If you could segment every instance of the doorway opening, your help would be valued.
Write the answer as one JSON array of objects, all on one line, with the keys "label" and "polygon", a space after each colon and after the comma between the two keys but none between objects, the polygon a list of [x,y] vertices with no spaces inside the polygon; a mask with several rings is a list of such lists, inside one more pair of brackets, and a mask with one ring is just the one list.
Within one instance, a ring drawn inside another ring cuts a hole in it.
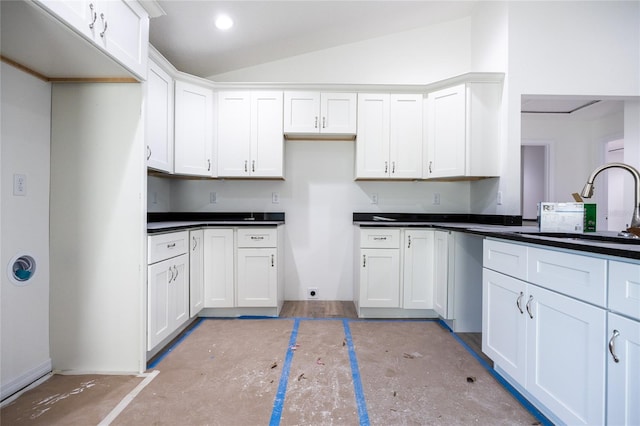
[{"label": "doorway opening", "polygon": [[537,221],[538,207],[539,202],[552,200],[553,196],[551,193],[552,171],[550,167],[551,147],[551,142],[547,141],[541,141],[523,140],[521,148],[521,209],[523,221]]},{"label": "doorway opening", "polygon": [[[607,208],[598,210],[605,212],[605,216],[597,225],[599,229],[605,229],[609,231],[620,231],[628,228],[631,214],[628,206],[625,206],[624,197],[624,188],[630,188],[633,183],[624,181],[633,179],[626,171],[612,167],[602,174],[598,178],[603,180],[602,187],[607,188],[606,193],[601,196],[600,200]],[[605,162],[624,162],[624,139],[617,139],[611,141],[605,142]]]}]

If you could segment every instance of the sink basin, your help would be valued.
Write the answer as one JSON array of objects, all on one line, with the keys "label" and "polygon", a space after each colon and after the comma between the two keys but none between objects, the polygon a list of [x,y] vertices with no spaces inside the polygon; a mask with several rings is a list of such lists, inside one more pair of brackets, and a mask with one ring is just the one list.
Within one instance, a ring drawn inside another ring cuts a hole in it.
[{"label": "sink basin", "polygon": [[518,234],[530,236],[547,237],[584,241],[589,241],[605,243],[640,245],[640,238],[633,238],[617,236],[610,236],[597,234],[579,233],[548,232],[547,232],[515,232]]}]

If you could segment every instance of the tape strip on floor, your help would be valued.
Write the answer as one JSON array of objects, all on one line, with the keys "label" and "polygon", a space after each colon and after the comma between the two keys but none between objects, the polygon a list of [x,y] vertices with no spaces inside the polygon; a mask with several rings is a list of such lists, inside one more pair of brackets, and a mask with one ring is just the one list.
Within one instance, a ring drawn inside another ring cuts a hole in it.
[{"label": "tape strip on floor", "polygon": [[100,426],[107,426],[111,424],[117,417],[150,382],[159,374],[159,370],[155,370],[150,373],[144,373],[139,375],[139,377],[145,377],[143,381],[140,383],[116,405],[112,411],[97,425]]},{"label": "tape strip on floor", "polygon": [[277,426],[280,424],[286,392],[291,365],[293,359],[294,349],[296,343],[300,319],[296,318],[294,324],[288,346],[282,372],[276,396],[274,401],[274,405],[270,422],[270,426]]}]

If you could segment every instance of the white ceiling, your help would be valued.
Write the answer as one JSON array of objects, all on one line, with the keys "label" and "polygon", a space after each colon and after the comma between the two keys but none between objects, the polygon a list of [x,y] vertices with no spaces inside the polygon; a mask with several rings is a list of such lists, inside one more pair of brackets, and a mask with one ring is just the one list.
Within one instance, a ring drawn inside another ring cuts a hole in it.
[{"label": "white ceiling", "polygon": [[[313,1],[309,0],[267,1],[197,1],[157,0],[158,5],[166,12],[165,16],[150,19],[150,42],[158,50],[180,71],[206,78],[219,74],[306,53],[469,16],[478,0],[458,1],[415,0],[411,1],[368,1],[362,0],[340,1],[335,0]],[[216,29],[213,23],[215,16],[221,12],[231,16],[236,25],[225,33]]]}]

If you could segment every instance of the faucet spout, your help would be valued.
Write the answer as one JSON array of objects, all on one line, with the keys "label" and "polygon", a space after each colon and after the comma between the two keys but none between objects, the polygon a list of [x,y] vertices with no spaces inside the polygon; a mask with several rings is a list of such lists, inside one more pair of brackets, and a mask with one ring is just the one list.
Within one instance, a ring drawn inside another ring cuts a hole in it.
[{"label": "faucet spout", "polygon": [[631,173],[634,179],[635,192],[634,197],[634,210],[629,229],[637,228],[640,232],[640,207],[638,203],[640,199],[640,174],[637,169],[624,163],[612,162],[613,163],[608,163],[598,167],[591,173],[582,191],[581,196],[585,198],[591,198],[594,190],[593,184],[596,177],[600,172],[610,168],[620,168],[626,170]]}]

